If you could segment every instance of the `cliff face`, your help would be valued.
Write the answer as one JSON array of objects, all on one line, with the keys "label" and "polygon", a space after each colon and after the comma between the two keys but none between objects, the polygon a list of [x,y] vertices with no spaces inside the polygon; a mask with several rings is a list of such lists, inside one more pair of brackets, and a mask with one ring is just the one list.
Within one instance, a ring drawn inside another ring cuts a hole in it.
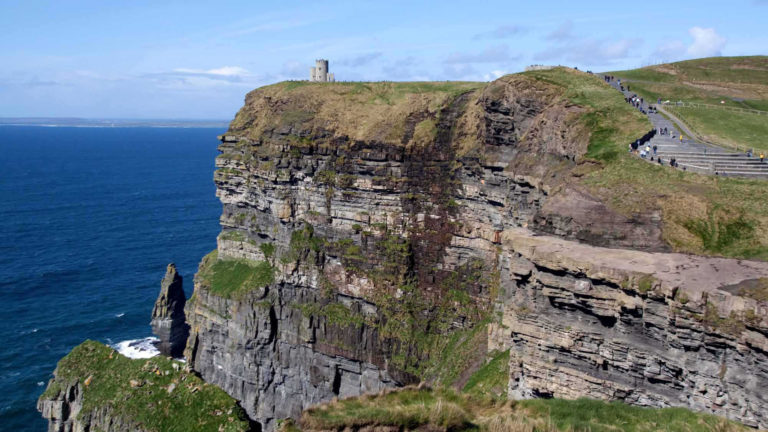
[{"label": "cliff face", "polygon": [[38,401],[37,410],[49,421],[48,432],[79,432],[95,430],[116,431],[128,431],[145,432],[143,428],[130,419],[115,415],[110,406],[103,406],[98,409],[81,414],[83,402],[82,388],[79,382],[75,381],[64,386],[58,394],[50,398],[42,398]]},{"label": "cliff face", "polygon": [[767,401],[759,389],[768,383],[765,305],[744,296],[742,288],[721,289],[768,275],[768,264],[666,254],[658,213],[618,214],[578,183],[591,133],[582,120],[588,109],[572,104],[557,87],[525,76],[506,77],[482,87],[468,84],[280,84],[253,91],[222,139],[215,180],[223,208],[217,251],[203,260],[185,311],[191,332],[185,353],[190,366],[208,382],[222,387],[268,432],[280,418],[300,416],[301,410],[315,403],[421,381],[461,385],[491,350],[510,350],[510,396],[594,397],[655,406],[686,406],[765,426]]}]

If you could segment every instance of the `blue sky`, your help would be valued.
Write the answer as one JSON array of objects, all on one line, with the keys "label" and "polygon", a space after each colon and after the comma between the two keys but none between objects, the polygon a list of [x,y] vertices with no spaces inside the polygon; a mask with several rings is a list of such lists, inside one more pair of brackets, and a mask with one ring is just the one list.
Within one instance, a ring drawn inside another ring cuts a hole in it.
[{"label": "blue sky", "polygon": [[768,54],[768,0],[695,1],[649,0],[631,3],[604,1],[376,1],[267,1],[53,0],[0,0],[0,117],[47,117],[230,119],[241,105],[245,94],[256,87],[286,79],[306,79],[315,58],[330,58],[330,68],[339,80],[490,80],[504,73],[519,72],[528,64],[562,64],[596,71],[639,67],[651,63],[706,56]]}]

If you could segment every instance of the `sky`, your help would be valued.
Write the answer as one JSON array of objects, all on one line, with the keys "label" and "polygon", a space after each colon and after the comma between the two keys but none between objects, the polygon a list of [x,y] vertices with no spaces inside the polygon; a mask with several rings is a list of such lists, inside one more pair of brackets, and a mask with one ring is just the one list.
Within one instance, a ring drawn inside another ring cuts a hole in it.
[{"label": "sky", "polygon": [[67,117],[149,119],[231,119],[243,102],[246,93],[260,86],[288,79],[306,79],[316,58],[327,58],[338,81],[491,80],[508,73],[520,72],[529,64],[566,65],[597,71],[617,70],[698,57],[768,54],[768,0],[664,0],[645,0],[631,4],[609,1],[406,1],[394,0],[370,1],[298,0],[268,1],[123,0],[0,0],[0,117]]}]

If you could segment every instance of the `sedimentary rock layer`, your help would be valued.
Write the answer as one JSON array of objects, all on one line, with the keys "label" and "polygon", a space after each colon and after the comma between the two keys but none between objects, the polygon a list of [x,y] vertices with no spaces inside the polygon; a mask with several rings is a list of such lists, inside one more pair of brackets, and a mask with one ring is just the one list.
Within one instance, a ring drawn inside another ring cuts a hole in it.
[{"label": "sedimentary rock layer", "polygon": [[[507,77],[485,86],[446,88],[428,84],[417,90],[394,84],[338,84],[331,86],[286,83],[253,91],[222,140],[215,180],[223,208],[217,252],[203,261],[186,313],[191,329],[186,354],[189,363],[205,380],[223,387],[269,432],[280,418],[298,416],[304,407],[339,396],[350,396],[419,381],[458,382],[479,363],[469,357],[448,380],[445,366],[455,341],[475,330],[489,328],[487,342],[476,347],[481,362],[486,349],[510,349],[510,396],[598,397],[654,406],[686,406],[765,426],[767,402],[758,390],[767,384],[764,304],[719,288],[768,275],[765,264],[654,253],[669,249],[662,240],[659,215],[651,211],[630,216],[619,214],[571,181],[589,142],[589,133],[577,119],[585,109],[568,103],[556,88],[520,77]],[[226,291],[217,283],[215,262],[239,261],[253,264],[262,277],[244,280],[240,290]]]}]

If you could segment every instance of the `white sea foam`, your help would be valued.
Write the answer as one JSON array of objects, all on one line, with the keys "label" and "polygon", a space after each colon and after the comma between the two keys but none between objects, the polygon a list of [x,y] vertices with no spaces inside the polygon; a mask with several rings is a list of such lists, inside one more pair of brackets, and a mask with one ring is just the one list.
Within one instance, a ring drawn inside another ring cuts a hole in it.
[{"label": "white sea foam", "polygon": [[45,383],[43,381],[39,381],[35,384],[37,384],[37,386],[43,386]]},{"label": "white sea foam", "polygon": [[153,357],[159,355],[159,351],[156,347],[156,343],[158,343],[159,339],[155,337],[147,337],[147,338],[123,341],[112,346],[121,354],[132,359],[144,359]]},{"label": "white sea foam", "polygon": [[126,314],[124,313],[119,313],[115,315],[115,317],[120,318],[124,316]]}]

